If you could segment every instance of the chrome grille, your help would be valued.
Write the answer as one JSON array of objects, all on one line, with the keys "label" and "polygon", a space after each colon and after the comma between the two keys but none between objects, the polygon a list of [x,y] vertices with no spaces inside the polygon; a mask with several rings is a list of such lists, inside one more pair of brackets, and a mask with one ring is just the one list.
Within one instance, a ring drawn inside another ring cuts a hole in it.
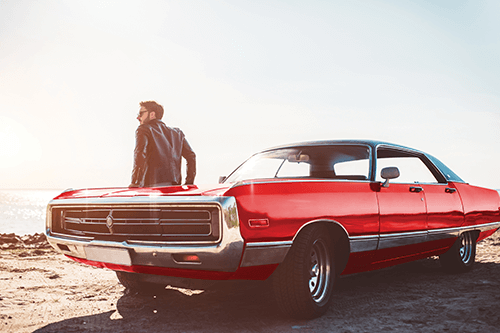
[{"label": "chrome grille", "polygon": [[218,241],[220,234],[220,210],[218,205],[202,205],[198,206],[172,206],[150,207],[118,207],[112,206],[52,207],[52,232],[75,236],[88,237],[95,239],[168,241]]}]

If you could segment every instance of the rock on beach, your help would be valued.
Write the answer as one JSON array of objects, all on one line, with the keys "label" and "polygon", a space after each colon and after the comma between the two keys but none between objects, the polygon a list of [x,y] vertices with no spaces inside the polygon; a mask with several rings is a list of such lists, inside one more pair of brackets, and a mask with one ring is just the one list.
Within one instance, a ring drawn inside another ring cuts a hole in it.
[{"label": "rock on beach", "polygon": [[34,249],[46,248],[50,248],[50,246],[46,239],[46,235],[42,233],[36,233],[32,235],[26,235],[20,236],[13,233],[2,233],[0,236],[0,249],[36,248]]}]

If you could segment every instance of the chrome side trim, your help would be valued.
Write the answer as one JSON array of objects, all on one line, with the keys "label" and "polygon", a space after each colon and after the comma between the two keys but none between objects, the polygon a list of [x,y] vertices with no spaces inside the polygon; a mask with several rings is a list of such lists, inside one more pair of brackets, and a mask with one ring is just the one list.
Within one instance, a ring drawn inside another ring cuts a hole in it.
[{"label": "chrome side trim", "polygon": [[418,231],[416,232],[403,233],[391,234],[381,234],[379,241],[378,250],[383,249],[408,245],[414,244],[421,243],[425,242],[427,238],[427,231]]},{"label": "chrome side trim", "polygon": [[377,235],[371,235],[369,236],[353,236],[349,237],[349,238],[351,253],[370,251],[373,251],[377,249],[379,241],[379,236]]},{"label": "chrome side trim", "polygon": [[264,265],[280,263],[283,261],[292,245],[293,241],[282,241],[278,242],[269,242],[251,243],[247,243],[246,245],[241,264],[241,267]]},{"label": "chrome side trim", "polygon": [[201,261],[196,263],[196,268],[202,270],[222,271],[231,272],[236,271],[243,253],[244,242],[240,232],[236,201],[234,197],[215,197],[181,198],[177,197],[170,200],[160,197],[155,197],[153,203],[148,199],[134,197],[130,198],[110,199],[106,198],[96,199],[83,199],[59,200],[53,201],[48,205],[59,206],[62,200],[64,205],[105,204],[116,203],[135,204],[139,202],[151,204],[170,202],[185,203],[216,202],[220,204],[222,217],[221,230],[222,238],[218,244],[177,244],[157,241],[153,242],[143,241],[126,241],[120,242],[91,240],[50,233],[50,221],[47,221],[47,238],[49,242],[55,249],[64,254],[84,259],[125,265],[129,263],[126,254],[127,250],[130,256],[130,265],[140,265],[173,268],[188,268],[193,267],[193,262],[179,262],[173,259],[173,255],[197,255]]},{"label": "chrome side trim", "polygon": [[466,226],[452,228],[434,229],[426,231],[421,231],[402,233],[387,234],[364,236],[350,236],[349,238],[351,249],[351,253],[371,251],[396,247],[427,242],[431,241],[458,237],[461,233],[469,231],[478,231],[482,232],[500,228],[500,222],[493,222],[480,225]]},{"label": "chrome side trim", "polygon": [[428,231],[428,240],[430,241],[443,239],[450,238],[458,237],[461,231],[468,231],[468,229],[462,229],[462,227],[458,227],[456,228],[436,229]]},{"label": "chrome side trim", "polygon": [[442,229],[428,230],[428,240],[436,240],[453,237],[458,237],[462,233],[468,231],[478,231],[483,232],[491,230],[500,228],[500,222],[494,222],[490,223],[480,225],[466,226],[452,228]]},{"label": "chrome side trim", "polygon": [[500,221],[498,222],[494,222],[481,225],[465,226],[460,228],[463,230],[468,230],[466,231],[474,230],[478,230],[482,232],[491,230],[497,228],[497,229],[500,228]]}]

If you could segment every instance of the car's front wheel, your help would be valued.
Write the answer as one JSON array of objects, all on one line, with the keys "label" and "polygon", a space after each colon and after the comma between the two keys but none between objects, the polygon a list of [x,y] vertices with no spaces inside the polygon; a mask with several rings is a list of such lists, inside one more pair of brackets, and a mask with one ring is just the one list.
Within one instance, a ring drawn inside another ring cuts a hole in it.
[{"label": "car's front wheel", "polygon": [[292,317],[307,319],[317,317],[325,313],[331,301],[336,274],[333,257],[333,243],[327,228],[323,226],[309,226],[299,234],[283,263],[277,269],[273,276],[273,287],[277,303],[283,312]]},{"label": "car's front wheel", "polygon": [[461,234],[456,241],[452,247],[445,253],[440,256],[440,261],[442,266],[446,271],[454,273],[466,272],[471,270],[475,262],[476,250],[476,241],[477,237],[475,233],[470,232],[466,232]]}]

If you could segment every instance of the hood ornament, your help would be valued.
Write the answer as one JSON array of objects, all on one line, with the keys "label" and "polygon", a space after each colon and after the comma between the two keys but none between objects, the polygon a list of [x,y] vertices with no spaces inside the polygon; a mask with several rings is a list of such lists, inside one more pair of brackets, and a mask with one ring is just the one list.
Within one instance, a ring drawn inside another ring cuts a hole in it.
[{"label": "hood ornament", "polygon": [[112,214],[113,212],[112,209],[106,219],[106,224],[109,230],[110,234],[113,234],[113,230],[114,220]]}]

